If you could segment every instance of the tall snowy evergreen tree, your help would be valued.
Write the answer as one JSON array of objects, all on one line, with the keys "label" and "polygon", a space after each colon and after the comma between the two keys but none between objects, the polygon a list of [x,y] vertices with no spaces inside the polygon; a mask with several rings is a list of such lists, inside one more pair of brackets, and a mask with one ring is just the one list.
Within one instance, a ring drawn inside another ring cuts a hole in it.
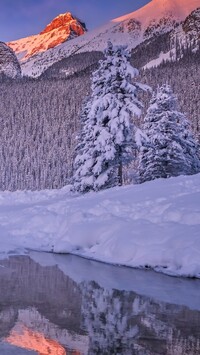
[{"label": "tall snowy evergreen tree", "polygon": [[129,62],[130,53],[125,46],[113,46],[111,42],[108,42],[108,46],[104,53],[106,58],[100,61],[99,69],[93,74],[92,83],[92,94],[86,105],[84,105],[81,118],[82,124],[82,130],[80,136],[80,141],[76,149],[77,155],[75,160],[73,181],[75,190],[80,192],[95,191],[117,185],[122,185],[123,179],[123,165],[129,163],[133,157],[133,151],[136,147],[135,136],[137,129],[134,123],[134,116],[140,116],[142,107],[142,104],[137,97],[139,89],[146,90],[146,86],[132,81],[133,78],[138,75],[138,70],[132,67]]},{"label": "tall snowy evergreen tree", "polygon": [[184,114],[178,111],[177,99],[169,85],[163,85],[162,87],[158,88],[157,93],[153,95],[147,114],[144,120],[143,131],[146,135],[148,140],[146,145],[141,147],[139,157],[139,181],[140,183],[158,178],[166,178],[171,176],[186,175],[194,174],[200,171],[199,147],[192,134],[189,123]]}]

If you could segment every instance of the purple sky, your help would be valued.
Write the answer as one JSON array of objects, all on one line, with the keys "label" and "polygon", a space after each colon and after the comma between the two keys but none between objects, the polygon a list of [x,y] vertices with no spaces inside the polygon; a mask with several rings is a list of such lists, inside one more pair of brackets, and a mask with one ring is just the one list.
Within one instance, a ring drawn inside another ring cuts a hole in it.
[{"label": "purple sky", "polygon": [[35,34],[36,34],[43,30],[50,21],[60,13],[71,12],[74,16],[78,16],[82,21],[86,23],[88,30],[99,26],[116,17],[132,12],[148,3],[151,0],[0,0],[0,41],[9,41]]}]

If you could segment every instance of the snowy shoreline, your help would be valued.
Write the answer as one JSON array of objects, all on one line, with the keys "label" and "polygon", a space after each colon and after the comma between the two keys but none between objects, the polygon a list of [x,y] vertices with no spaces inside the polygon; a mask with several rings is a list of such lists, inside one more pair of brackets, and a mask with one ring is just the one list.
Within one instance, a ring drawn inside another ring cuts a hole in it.
[{"label": "snowy shoreline", "polygon": [[156,180],[142,184],[113,188],[97,193],[90,193],[83,196],[71,194],[69,185],[60,190],[0,192],[0,259],[10,252],[19,253],[27,249],[58,253],[68,253],[103,262],[137,268],[149,268],[169,275],[200,278],[200,174],[190,176],[182,176],[174,178]]}]

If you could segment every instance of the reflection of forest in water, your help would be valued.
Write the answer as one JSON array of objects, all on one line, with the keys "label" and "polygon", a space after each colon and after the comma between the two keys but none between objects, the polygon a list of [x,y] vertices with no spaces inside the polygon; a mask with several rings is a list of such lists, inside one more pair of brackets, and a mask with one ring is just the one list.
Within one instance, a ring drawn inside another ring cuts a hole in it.
[{"label": "reflection of forest in water", "polygon": [[191,310],[187,307],[158,301],[148,297],[139,295],[132,291],[123,291],[100,286],[96,281],[84,281],[78,284],[60,270],[58,266],[41,266],[27,256],[13,257],[0,262],[0,290],[0,336],[3,341],[21,347],[34,350],[43,355],[86,354],[93,355],[97,354],[150,355],[162,354],[167,355],[191,355],[200,354],[200,310]]}]

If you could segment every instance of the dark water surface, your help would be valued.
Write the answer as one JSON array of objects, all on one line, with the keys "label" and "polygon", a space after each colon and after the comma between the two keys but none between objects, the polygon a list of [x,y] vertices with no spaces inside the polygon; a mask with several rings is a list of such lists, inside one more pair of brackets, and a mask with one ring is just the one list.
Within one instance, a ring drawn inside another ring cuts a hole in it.
[{"label": "dark water surface", "polygon": [[143,355],[189,355],[200,354],[200,280],[191,280],[169,277],[149,271],[142,271],[106,265],[72,256],[63,256],[41,253],[31,253],[25,256],[12,256],[0,261],[0,355],[9,354],[23,355],[27,354],[54,355],[104,354]]}]

